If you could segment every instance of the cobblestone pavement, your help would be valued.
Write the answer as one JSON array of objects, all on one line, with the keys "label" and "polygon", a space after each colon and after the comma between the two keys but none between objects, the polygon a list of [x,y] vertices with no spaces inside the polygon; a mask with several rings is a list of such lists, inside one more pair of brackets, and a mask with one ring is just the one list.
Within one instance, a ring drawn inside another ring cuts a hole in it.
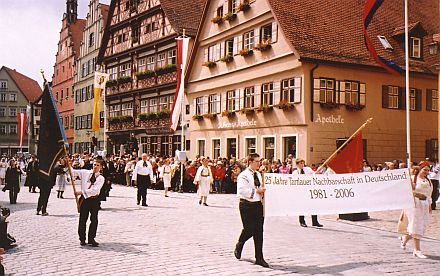
[{"label": "cobblestone pavement", "polygon": [[12,275],[279,275],[283,274],[316,275],[418,275],[440,275],[440,244],[439,225],[440,211],[434,211],[427,238],[422,240],[422,250],[429,258],[423,261],[412,256],[412,244],[404,251],[399,246],[398,235],[394,232],[399,211],[370,213],[371,220],[359,222],[338,221],[334,215],[319,218],[324,228],[301,228],[295,217],[266,218],[264,253],[271,268],[264,268],[253,264],[253,244],[251,240],[245,245],[242,260],[238,261],[233,255],[233,249],[241,229],[237,198],[233,195],[210,195],[208,201],[209,207],[198,206],[196,194],[171,193],[170,198],[165,198],[162,191],[148,191],[148,207],[140,207],[135,204],[136,189],[114,185],[110,198],[102,204],[104,210],[100,211],[97,241],[101,243],[99,248],[80,247],[77,232],[77,215],[72,192],[68,190],[66,199],[57,199],[55,190],[51,194],[47,217],[36,216],[35,211],[38,194],[28,193],[27,189],[22,189],[16,205],[9,205],[6,193],[0,193],[0,199],[5,206],[11,208],[9,232],[17,238],[19,246],[6,252],[4,263],[7,274]]}]

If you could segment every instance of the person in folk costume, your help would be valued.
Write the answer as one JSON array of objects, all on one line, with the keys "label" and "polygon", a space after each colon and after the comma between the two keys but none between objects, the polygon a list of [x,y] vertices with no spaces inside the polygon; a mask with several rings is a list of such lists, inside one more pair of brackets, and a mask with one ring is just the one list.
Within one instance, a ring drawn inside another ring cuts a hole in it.
[{"label": "person in folk costume", "polygon": [[26,183],[28,187],[29,185],[29,192],[37,193],[36,192],[35,190],[38,185],[38,179],[39,163],[35,155],[32,155],[31,160],[28,164],[26,168]]},{"label": "person in folk costume", "polygon": [[245,242],[253,236],[256,264],[265,267],[269,267],[268,263],[264,260],[263,253],[263,237],[264,215],[262,200],[265,190],[264,186],[262,186],[262,177],[259,171],[260,163],[260,156],[256,153],[251,153],[247,159],[248,167],[238,176],[237,187],[237,195],[240,197],[239,206],[240,215],[243,226],[239,239],[235,247],[234,254],[237,259],[240,259]]},{"label": "person in folk costume", "polygon": [[4,192],[9,189],[9,194],[10,204],[16,204],[17,197],[20,190],[20,175],[22,174],[22,170],[19,168],[17,163],[15,160],[11,160],[9,166],[6,171],[5,180],[6,180],[6,184],[2,191]]},{"label": "person in folk costume", "polygon": [[88,244],[93,247],[99,246],[95,239],[98,225],[98,214],[100,206],[99,196],[105,180],[102,174],[103,159],[95,159],[93,163],[93,170],[74,170],[74,175],[79,176],[81,181],[81,191],[76,191],[76,195],[81,196],[79,201],[80,203],[80,211],[78,227],[78,233],[81,247],[86,245],[86,224],[90,213],[90,222],[88,234]]},{"label": "person in folk costume", "polygon": [[64,199],[63,194],[64,193],[66,184],[70,181],[67,176],[68,168],[66,162],[66,160],[64,158],[59,160],[59,163],[56,169],[57,174],[56,181],[56,185],[58,185],[57,195],[57,199],[58,198]]},{"label": "person in folk costume", "polygon": [[200,197],[199,204],[201,205],[203,201],[203,206],[209,206],[206,202],[209,194],[210,188],[213,183],[213,178],[211,170],[209,166],[209,162],[208,158],[204,157],[202,157],[202,165],[198,168],[194,181],[195,185],[197,185],[198,190],[197,192]]},{"label": "person in folk costume", "polygon": [[[305,162],[303,159],[299,158],[297,158],[296,161],[296,165],[297,169],[292,172],[292,175],[305,174],[309,174],[307,175],[314,174],[313,170],[309,167],[305,167]],[[312,226],[319,227],[324,227],[318,221],[317,215],[312,215]],[[299,216],[299,221],[301,226],[303,227],[307,227],[304,216]]]},{"label": "person in folk costume", "polygon": [[413,192],[415,205],[411,208],[405,209],[404,212],[408,220],[407,232],[404,236],[400,237],[401,241],[401,248],[405,249],[407,243],[410,239],[414,239],[414,247],[413,256],[424,259],[428,257],[421,253],[420,244],[420,239],[424,234],[429,222],[429,215],[432,214],[431,198],[433,190],[433,186],[431,182],[427,177],[430,171],[430,165],[426,160],[419,163],[418,168],[413,176],[411,181]]},{"label": "person in folk costume", "polygon": [[165,161],[164,165],[161,168],[160,173],[160,177],[162,180],[164,185],[164,189],[165,197],[168,197],[168,190],[171,186],[172,170],[172,168],[170,164],[170,160],[168,157]]},{"label": "person in folk costume", "polygon": [[0,185],[5,185],[5,179],[6,171],[8,166],[8,162],[7,162],[6,158],[2,158],[0,162]]}]

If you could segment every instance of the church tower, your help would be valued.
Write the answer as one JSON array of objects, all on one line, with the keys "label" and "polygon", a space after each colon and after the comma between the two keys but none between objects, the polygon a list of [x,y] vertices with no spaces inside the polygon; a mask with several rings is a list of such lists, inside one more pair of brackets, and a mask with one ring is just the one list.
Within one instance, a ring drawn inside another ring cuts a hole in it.
[{"label": "church tower", "polygon": [[72,24],[76,23],[77,19],[77,9],[78,3],[77,5],[77,0],[67,0],[66,3],[66,10],[67,22],[68,24]]}]

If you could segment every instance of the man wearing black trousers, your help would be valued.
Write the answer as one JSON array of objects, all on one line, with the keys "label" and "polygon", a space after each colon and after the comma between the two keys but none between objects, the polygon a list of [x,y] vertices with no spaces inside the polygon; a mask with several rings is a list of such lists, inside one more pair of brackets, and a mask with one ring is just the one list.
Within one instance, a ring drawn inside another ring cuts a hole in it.
[{"label": "man wearing black trousers", "polygon": [[141,160],[137,162],[133,172],[133,176],[132,180],[134,180],[137,184],[137,204],[138,206],[142,200],[142,206],[148,206],[146,202],[147,193],[147,189],[150,184],[151,184],[151,180],[153,177],[153,171],[151,163],[147,160],[147,154],[143,153],[145,154],[142,154],[142,160]]},{"label": "man wearing black trousers", "polygon": [[79,237],[81,246],[86,246],[86,224],[90,213],[90,224],[88,234],[88,244],[93,247],[96,247],[100,244],[95,241],[98,223],[99,201],[98,197],[105,180],[101,173],[103,161],[102,159],[96,159],[93,163],[93,167],[92,171],[86,170],[75,170],[80,173],[81,181],[81,191],[77,191],[76,194],[80,196],[80,212],[78,230]]},{"label": "man wearing black trousers", "polygon": [[38,183],[38,187],[40,191],[40,193],[37,206],[37,211],[36,215],[40,215],[40,211],[42,212],[42,216],[46,216],[48,215],[47,211],[47,207],[49,198],[51,191],[51,190],[55,184],[57,167],[56,165],[51,171],[51,174],[48,179],[43,178],[39,177]]},{"label": "man wearing black trousers", "polygon": [[239,175],[237,181],[237,193],[240,198],[239,209],[243,227],[239,240],[235,247],[234,254],[237,259],[240,259],[245,242],[252,237],[254,241],[256,264],[265,267],[269,267],[268,263],[264,260],[262,251],[263,243],[263,229],[264,219],[263,206],[261,201],[265,190],[265,188],[261,187],[262,179],[261,175],[258,170],[260,166],[260,156],[255,153],[249,155],[248,160],[248,168]]}]

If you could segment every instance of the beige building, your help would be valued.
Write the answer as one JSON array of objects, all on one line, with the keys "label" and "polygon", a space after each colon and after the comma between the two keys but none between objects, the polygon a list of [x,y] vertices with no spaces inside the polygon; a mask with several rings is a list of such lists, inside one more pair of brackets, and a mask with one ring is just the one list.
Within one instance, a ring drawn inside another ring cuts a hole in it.
[{"label": "beige building", "polygon": [[[404,93],[405,77],[392,75],[376,64],[365,47],[361,26],[363,3],[357,1],[347,5],[341,5],[336,1],[292,1],[270,0],[241,1],[237,0],[207,2],[196,40],[197,50],[192,52],[187,79],[187,103],[190,111],[185,120],[189,123],[191,145],[189,150],[191,159],[200,154],[214,158],[234,155],[240,159],[255,151],[267,158],[284,159],[290,154],[303,157],[309,163],[314,163],[326,158],[336,149],[336,145],[348,137],[371,116],[375,119],[363,132],[365,156],[370,162],[380,162],[396,159],[405,159],[406,149],[406,136]],[[438,85],[434,63],[439,60],[439,45],[435,38],[440,32],[438,17],[438,1],[429,1],[429,6],[410,2],[410,69],[412,159],[419,160],[428,156],[437,157],[437,138]],[[386,1],[376,15],[368,31],[379,54],[403,66],[402,27],[404,23],[402,1]],[[392,50],[384,47],[380,40],[385,40],[392,46]]]},{"label": "beige building", "polygon": [[101,100],[101,127],[99,131],[95,133],[92,130],[92,119],[94,95],[94,75],[95,69],[100,70],[99,66],[96,66],[96,61],[99,51],[109,10],[109,6],[104,4],[99,3],[99,0],[91,0],[89,4],[89,11],[86,18],[85,28],[82,34],[82,41],[80,47],[80,54],[76,64],[74,87],[75,95],[75,123],[75,127],[74,152],[80,153],[85,152],[90,152],[91,148],[92,138],[95,137],[98,142],[96,150],[103,150],[104,146],[104,120],[103,116],[104,102]]}]

